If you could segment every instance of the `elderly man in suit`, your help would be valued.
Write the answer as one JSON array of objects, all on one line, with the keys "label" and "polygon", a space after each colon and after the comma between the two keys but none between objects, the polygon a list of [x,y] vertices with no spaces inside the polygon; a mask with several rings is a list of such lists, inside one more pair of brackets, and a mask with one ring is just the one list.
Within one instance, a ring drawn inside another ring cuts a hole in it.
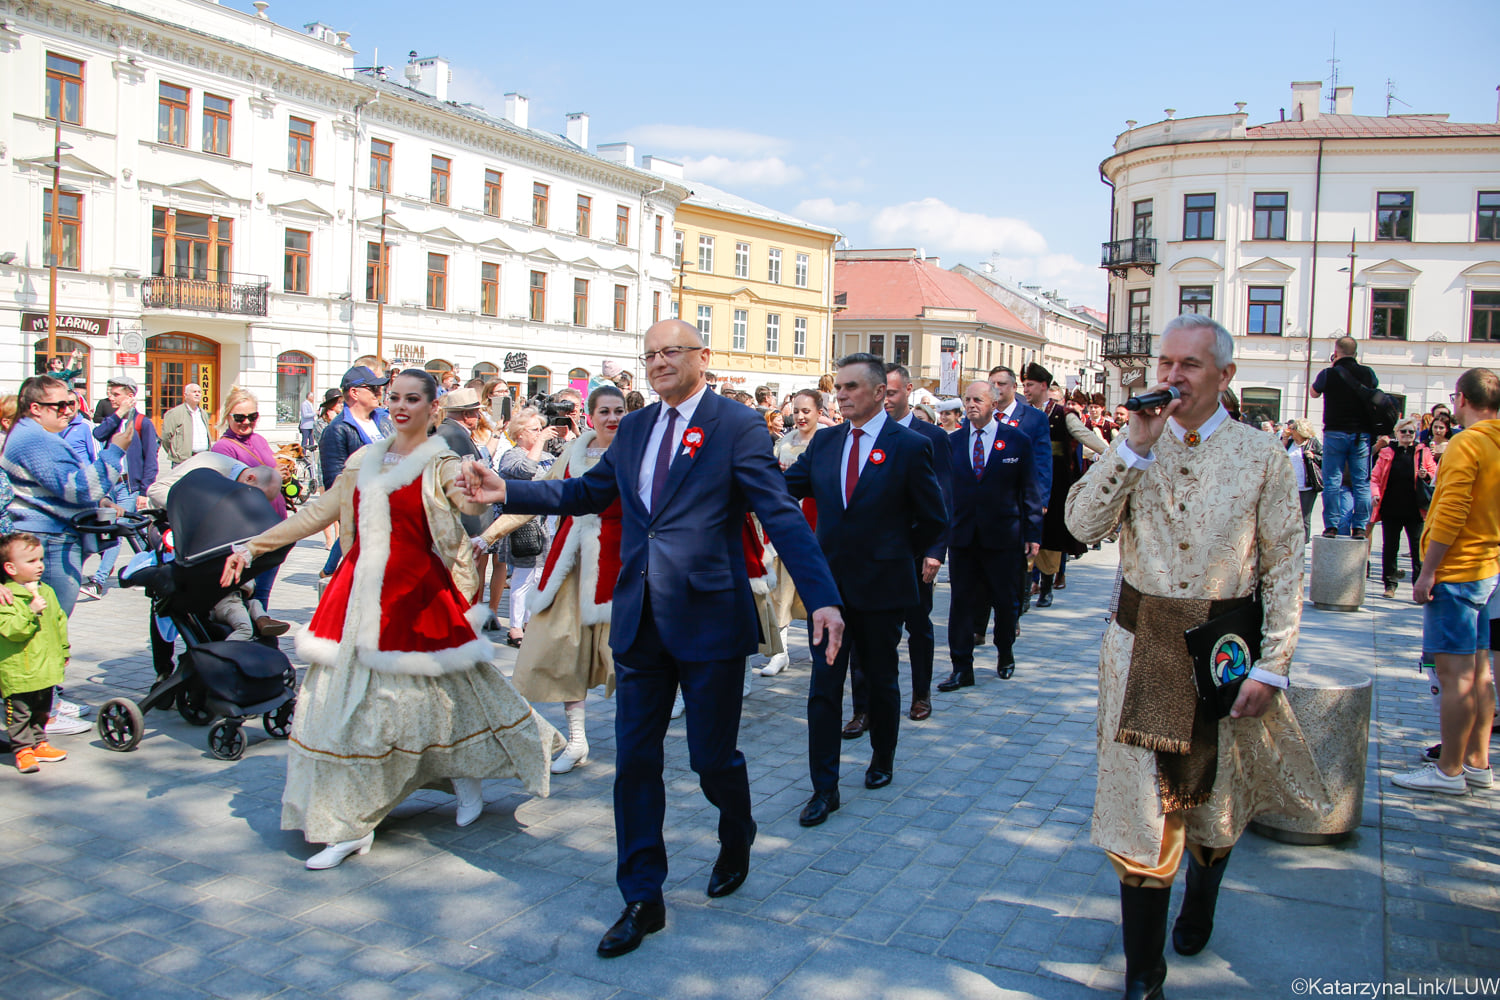
[{"label": "elderly man in suit", "polygon": [[839,361],[834,386],[845,423],[817,432],[808,447],[784,475],[794,497],[814,497],[818,506],[817,538],[839,588],[846,628],[843,652],[825,657],[816,641],[808,702],[808,739],[813,795],[799,818],[803,826],[819,825],[840,805],[838,784],[841,704],[850,650],[856,651],[869,686],[871,758],[864,780],[868,789],[884,788],[892,779],[900,711],[898,644],[905,612],[920,604],[919,581],[932,582],[940,561],[924,561],[946,528],[947,508],[934,472],[931,441],[888,417],[884,409],[887,384],[884,363],[874,354],[853,354]]},{"label": "elderly man in suit", "polygon": [[973,685],[974,623],[984,608],[995,608],[995,642],[998,649],[997,672],[1000,679],[1010,679],[1015,667],[1013,651],[1018,566],[1021,560],[1035,555],[1041,539],[1042,499],[1037,481],[1030,440],[1020,429],[996,418],[998,395],[992,383],[975,381],[966,388],[964,396],[968,426],[949,435],[953,509],[949,540],[951,598],[950,602],[949,643],[952,668],[949,678],[937,687],[943,693]]},{"label": "elderly man in suit", "polygon": [[759,645],[759,626],[745,562],[743,535],[746,510],[754,510],[811,610],[812,641],[827,644],[827,657],[837,657],[844,627],[837,588],[805,519],[786,489],[763,422],[755,412],[708,391],[704,374],[711,354],[696,327],[679,320],[663,320],[647,330],[642,362],[660,402],[625,416],[612,447],[586,475],[565,480],[503,481],[491,471],[470,462],[463,473],[464,489],[476,500],[506,504],[508,513],[599,514],[618,498],[622,507],[621,570],[613,601],[610,637],[617,673],[615,813],[618,857],[617,880],[626,908],[597,945],[601,957],[624,955],[666,924],[662,888],[665,878],[663,743],[677,686],[686,698],[689,757],[707,798],[719,809],[720,852],[708,884],[709,897],[729,895],[744,882],[756,829],[751,813],[746,759],[737,748],[745,660]]}]

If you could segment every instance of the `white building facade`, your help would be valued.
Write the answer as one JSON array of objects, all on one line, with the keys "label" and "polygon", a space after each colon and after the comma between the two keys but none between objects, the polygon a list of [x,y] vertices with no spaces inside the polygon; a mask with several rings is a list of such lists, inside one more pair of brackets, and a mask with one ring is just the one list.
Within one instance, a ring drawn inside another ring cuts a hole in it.
[{"label": "white building facade", "polygon": [[1091,316],[1078,312],[1056,292],[1044,292],[1040,286],[1020,284],[1000,280],[991,273],[957,264],[953,270],[972,281],[979,289],[999,302],[1041,335],[1043,342],[1041,364],[1051,372],[1058,383],[1066,387],[1080,386],[1091,395],[1104,392],[1106,387],[1103,345],[1104,324]]},{"label": "white building facade", "polygon": [[108,376],[128,372],[143,386],[147,413],[157,418],[179,400],[184,381],[201,383],[213,408],[236,383],[260,396],[263,430],[281,438],[294,433],[297,400],[332,386],[354,364],[388,363],[504,378],[517,396],[585,383],[609,361],[639,375],[642,334],[671,298],[673,217],[685,187],[588,150],[588,116],[569,115],[564,136],[529,128],[526,98],[508,96],[503,118],[447,100],[447,63],[416,58],[400,73],[361,72],[346,34],[317,24],[298,30],[204,0],[131,0],[122,7],[59,0],[8,8],[0,35],[0,88],[9,112],[0,123],[0,190],[8,210],[0,217],[0,382],[12,386],[37,369],[46,345],[54,130],[61,119],[59,224],[65,240],[58,273],[59,350],[83,349],[88,395],[97,399]]},{"label": "white building facade", "polygon": [[1101,167],[1101,178],[1113,188],[1113,215],[1101,262],[1111,273],[1106,356],[1117,370],[1110,380],[1128,394],[1154,381],[1154,336],[1171,317],[1189,311],[1209,313],[1236,337],[1238,373],[1233,383],[1248,417],[1279,420],[1305,415],[1321,420],[1321,400],[1308,400],[1308,383],[1327,364],[1333,340],[1348,333],[1359,341],[1359,355],[1409,413],[1448,401],[1456,375],[1469,368],[1500,366],[1500,124],[1447,122],[1447,115],[1358,116],[1352,113],[1353,88],[1338,88],[1332,113],[1320,110],[1320,83],[1293,83],[1293,103],[1284,120],[1249,127],[1245,113],[1160,121],[1123,132]]}]

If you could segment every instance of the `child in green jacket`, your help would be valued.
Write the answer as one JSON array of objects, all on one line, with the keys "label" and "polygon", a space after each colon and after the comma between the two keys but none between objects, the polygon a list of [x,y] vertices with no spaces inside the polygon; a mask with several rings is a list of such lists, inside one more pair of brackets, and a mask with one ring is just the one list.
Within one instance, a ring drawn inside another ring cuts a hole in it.
[{"label": "child in green jacket", "polygon": [[45,726],[51,712],[55,687],[62,682],[69,651],[67,620],[52,589],[42,582],[44,549],[41,540],[30,533],[18,532],[0,536],[0,568],[3,572],[3,585],[14,598],[7,604],[0,604],[0,694],[4,695],[5,721],[18,772],[29,773],[39,770],[39,763],[65,760],[66,753],[51,746],[46,739]]}]

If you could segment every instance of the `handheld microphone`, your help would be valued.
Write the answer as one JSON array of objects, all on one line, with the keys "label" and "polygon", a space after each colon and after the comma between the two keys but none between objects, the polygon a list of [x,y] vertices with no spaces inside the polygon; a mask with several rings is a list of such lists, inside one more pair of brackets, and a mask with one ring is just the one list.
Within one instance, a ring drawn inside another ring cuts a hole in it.
[{"label": "handheld microphone", "polygon": [[1127,399],[1123,405],[1129,410],[1133,412],[1145,409],[1152,409],[1164,406],[1173,401],[1181,398],[1180,391],[1172,386],[1162,389],[1149,392]]}]

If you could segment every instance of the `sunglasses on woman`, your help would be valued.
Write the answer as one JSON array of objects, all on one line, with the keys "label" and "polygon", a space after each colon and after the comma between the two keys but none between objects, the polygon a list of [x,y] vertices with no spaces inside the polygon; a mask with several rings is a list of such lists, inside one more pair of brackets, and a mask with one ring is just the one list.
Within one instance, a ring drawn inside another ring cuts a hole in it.
[{"label": "sunglasses on woman", "polygon": [[231,418],[236,422],[241,423],[252,423],[257,421],[260,415],[257,411],[249,414],[231,414]]}]

